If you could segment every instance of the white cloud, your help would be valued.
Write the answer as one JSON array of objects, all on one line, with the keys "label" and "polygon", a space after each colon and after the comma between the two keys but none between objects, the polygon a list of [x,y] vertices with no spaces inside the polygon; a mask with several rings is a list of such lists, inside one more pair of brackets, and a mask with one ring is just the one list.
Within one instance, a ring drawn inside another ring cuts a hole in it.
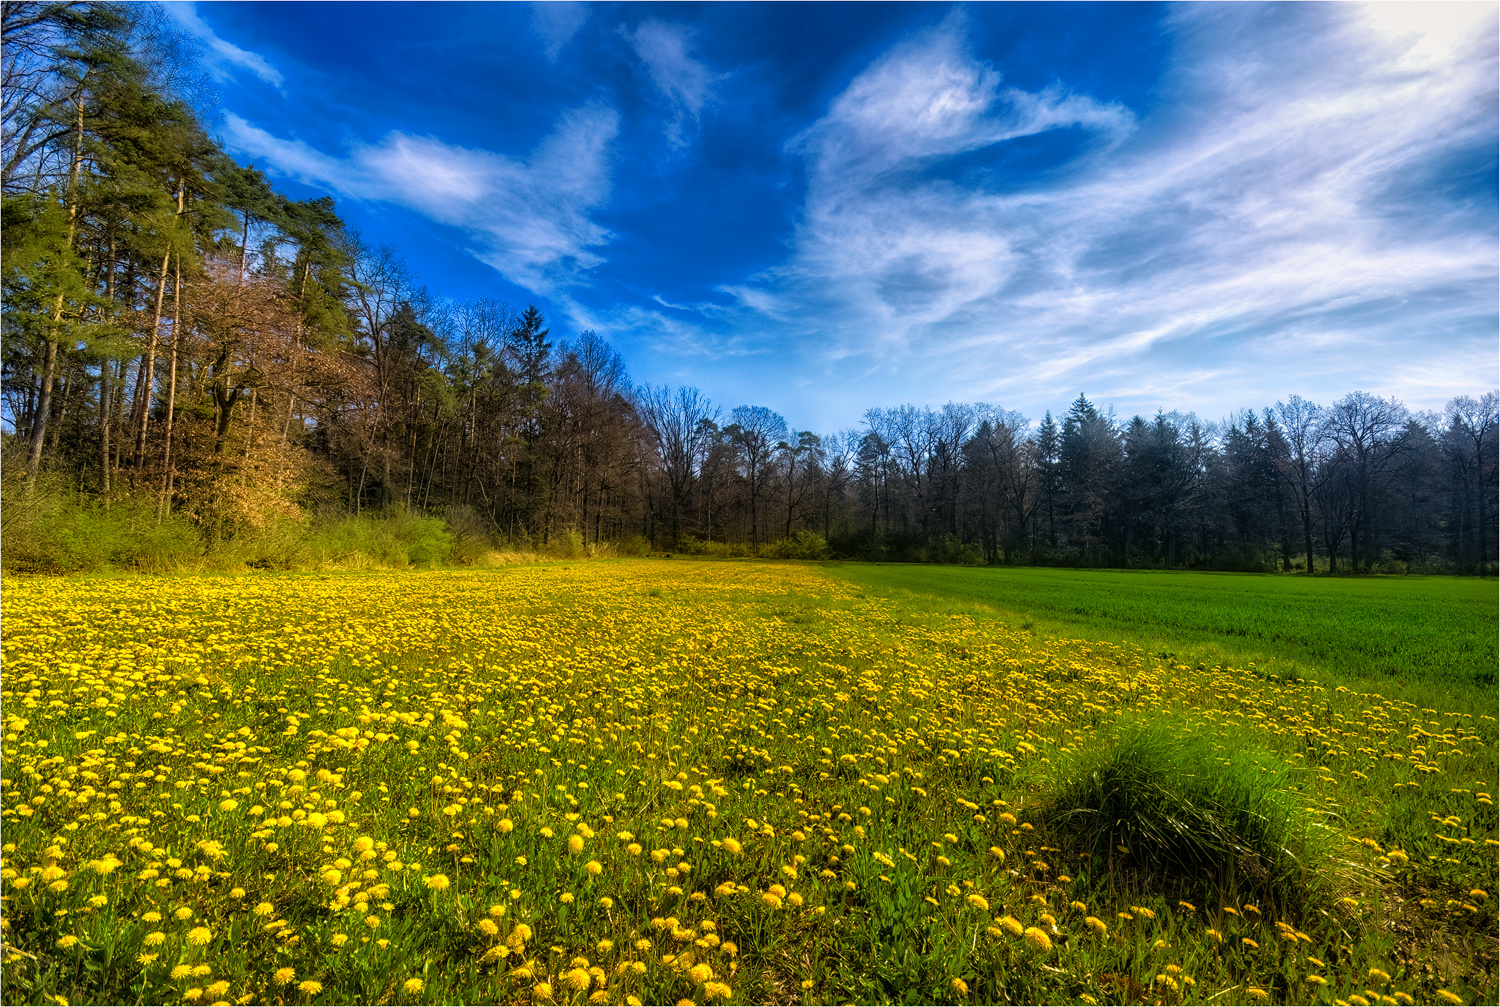
[{"label": "white cloud", "polygon": [[[907,382],[931,380],[950,395],[1057,402],[1111,383],[1129,396],[1177,395],[1159,404],[1204,409],[1229,394],[1262,404],[1299,387],[1282,338],[1291,331],[1333,337],[1326,350],[1301,337],[1305,372],[1346,390],[1382,383],[1386,395],[1429,387],[1435,357],[1461,382],[1496,365],[1493,325],[1497,250],[1493,215],[1443,191],[1447,162],[1495,145],[1496,12],[1492,5],[1421,5],[1402,9],[1341,7],[1267,8],[1211,5],[1181,9],[1167,23],[1176,51],[1152,118],[1138,123],[1127,109],[1055,86],[1032,92],[1005,86],[999,71],[967,54],[960,21],[898,46],[858,75],[793,147],[807,158],[808,191],[789,260],[774,270],[724,289],[739,298],[747,314],[781,322],[826,372],[894,364]],[[1071,152],[1049,175],[999,176],[1008,143],[1042,135]],[[1403,384],[1402,361],[1422,378]]]},{"label": "white cloud", "polygon": [[525,160],[447,144],[437,139],[392,132],[376,145],[355,144],[343,158],[328,155],[298,140],[283,140],[233,114],[225,115],[226,141],[230,148],[264,161],[273,171],[356,198],[404,205],[436,221],[464,229],[478,241],[474,254],[517,284],[538,293],[560,289],[603,260],[592,250],[608,242],[611,235],[588,214],[610,195],[608,148],[618,129],[618,115],[609,107],[589,106],[562,114],[551,132]]},{"label": "white cloud", "polygon": [[543,40],[548,61],[556,62],[561,50],[572,38],[586,21],[589,15],[588,4],[571,0],[545,0],[532,3],[532,27]]},{"label": "white cloud", "polygon": [[674,147],[686,144],[686,126],[689,121],[696,125],[703,109],[712,99],[714,86],[722,77],[714,75],[704,64],[689,55],[690,36],[684,28],[657,20],[647,20],[633,31],[624,33],[636,54],[646,67],[651,79],[675,113],[667,128],[668,138]]},{"label": "white cloud", "polygon": [[229,74],[225,66],[235,66],[246,69],[273,86],[281,89],[284,77],[272,64],[258,54],[240,48],[220,38],[198,13],[192,0],[182,2],[168,2],[163,5],[183,29],[203,43],[210,55],[210,72],[218,80],[228,79]]}]

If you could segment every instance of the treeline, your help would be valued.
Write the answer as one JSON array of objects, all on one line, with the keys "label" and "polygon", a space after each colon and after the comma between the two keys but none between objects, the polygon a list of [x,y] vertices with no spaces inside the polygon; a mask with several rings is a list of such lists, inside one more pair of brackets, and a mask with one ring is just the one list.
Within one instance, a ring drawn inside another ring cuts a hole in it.
[{"label": "treeline", "polygon": [[190,52],[149,6],[13,2],[4,5],[3,251],[5,552],[15,557],[18,527],[42,537],[81,515],[130,514],[118,536],[215,547],[241,542],[246,561],[288,565],[322,553],[307,545],[309,528],[351,528],[349,516],[384,515],[420,543],[392,555],[468,559],[491,547],[646,550],[989,563],[1040,563],[1361,572],[1388,570],[1494,572],[1497,552],[1497,394],[1453,399],[1443,414],[1412,414],[1398,402],[1356,392],[1325,408],[1296,398],[1212,424],[1174,413],[1120,421],[1080,396],[1060,419],[1037,422],[985,404],[869,410],[861,427],[821,437],[755,405],[722,410],[693,388],[634,387],[619,354],[594,331],[558,338],[535,307],[518,312],[493,299],[454,303],[421,286],[394,249],[371,247],[342,225],[332,199],[292,201],[216,146],[197,113]]}]

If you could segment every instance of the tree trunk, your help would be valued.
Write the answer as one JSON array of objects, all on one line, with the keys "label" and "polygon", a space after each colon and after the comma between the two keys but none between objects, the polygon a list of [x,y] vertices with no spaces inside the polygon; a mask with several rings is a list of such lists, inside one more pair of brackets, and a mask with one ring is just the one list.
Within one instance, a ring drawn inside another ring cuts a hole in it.
[{"label": "tree trunk", "polygon": [[[43,371],[31,432],[31,441],[27,465],[27,493],[34,492],[39,470],[51,406],[52,388],[57,365],[58,343],[57,329],[61,322],[64,297],[60,291],[55,302],[48,337],[44,340]],[[81,91],[75,95],[75,145],[71,159],[69,189],[69,217],[67,245],[71,248],[76,233],[78,206],[78,178],[81,166],[84,119]]]},{"label": "tree trunk", "polygon": [[179,348],[180,344],[181,268],[179,256],[174,274],[173,328],[164,433],[163,474],[157,512],[158,523],[170,513],[171,496],[173,477],[173,445],[176,386]]},{"label": "tree trunk", "polygon": [[[32,426],[30,447],[27,466],[27,478],[28,492],[34,490],[40,466],[40,462],[47,429],[47,423],[51,408],[52,388],[55,374],[58,346],[56,339],[48,339],[44,342],[43,365],[40,388],[37,397]],[[60,309],[54,315],[60,315]]]},{"label": "tree trunk", "polygon": [[138,394],[137,403],[138,420],[136,433],[133,466],[139,468],[143,465],[149,419],[150,402],[154,383],[154,367],[164,303],[164,296],[171,255],[170,248],[165,255],[159,271],[159,278],[147,348],[142,364],[141,384],[142,392]]}]

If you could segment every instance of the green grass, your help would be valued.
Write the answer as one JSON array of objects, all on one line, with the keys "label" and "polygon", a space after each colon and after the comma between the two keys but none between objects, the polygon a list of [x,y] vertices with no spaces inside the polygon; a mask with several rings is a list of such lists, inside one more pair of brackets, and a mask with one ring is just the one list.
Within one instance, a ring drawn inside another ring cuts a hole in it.
[{"label": "green grass", "polygon": [[1416,576],[1339,579],[1224,573],[1080,570],[1037,568],[966,568],[887,564],[831,564],[830,572],[875,593],[921,595],[993,609],[1010,623],[1044,634],[1131,643],[1165,656],[1195,663],[1256,664],[1260,670],[1281,676],[1316,678],[1329,675],[1346,682],[1371,685],[1390,678],[1418,688],[1424,683],[1443,691],[1469,684],[1494,685],[1497,666],[1497,585],[1494,581]]}]

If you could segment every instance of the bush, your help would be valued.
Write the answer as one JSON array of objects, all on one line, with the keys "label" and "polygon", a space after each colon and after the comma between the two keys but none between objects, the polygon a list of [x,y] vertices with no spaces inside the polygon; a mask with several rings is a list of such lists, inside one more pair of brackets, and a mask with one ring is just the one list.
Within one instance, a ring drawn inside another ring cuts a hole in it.
[{"label": "bush", "polygon": [[56,575],[122,569],[161,574],[199,563],[203,554],[199,537],[187,521],[176,516],[157,522],[154,498],[120,501],[107,508],[95,502],[79,502],[71,492],[42,481],[33,493],[17,483],[6,485],[0,509],[4,546],[0,559],[6,572]]},{"label": "bush", "polygon": [[1107,868],[1111,880],[1128,882],[1123,887],[1172,889],[1187,895],[1253,897],[1290,913],[1305,903],[1318,887],[1326,831],[1312,821],[1291,788],[1290,769],[1278,757],[1241,746],[1228,747],[1207,736],[1154,724],[1127,724],[1120,729],[1113,745],[1102,752],[1077,753],[1064,765],[1043,799],[1043,818],[1059,840],[1093,859],[1096,871]]},{"label": "bush", "polygon": [[832,553],[825,539],[819,534],[804,529],[797,532],[791,537],[769,544],[762,550],[761,555],[767,558],[780,559],[820,560],[830,558]]},{"label": "bush", "polygon": [[553,538],[548,544],[547,551],[558,558],[567,559],[575,559],[584,557],[588,552],[584,537],[576,529],[570,529]]},{"label": "bush", "polygon": [[453,536],[451,558],[454,562],[469,565],[477,563],[494,548],[495,541],[487,522],[469,506],[460,504],[447,507],[446,523]]},{"label": "bush", "polygon": [[303,521],[281,521],[256,531],[244,531],[214,547],[210,559],[214,566],[229,569],[244,567],[287,570],[328,568],[357,569],[438,565],[454,559],[455,537],[442,519],[401,510],[356,516],[316,515]]}]

